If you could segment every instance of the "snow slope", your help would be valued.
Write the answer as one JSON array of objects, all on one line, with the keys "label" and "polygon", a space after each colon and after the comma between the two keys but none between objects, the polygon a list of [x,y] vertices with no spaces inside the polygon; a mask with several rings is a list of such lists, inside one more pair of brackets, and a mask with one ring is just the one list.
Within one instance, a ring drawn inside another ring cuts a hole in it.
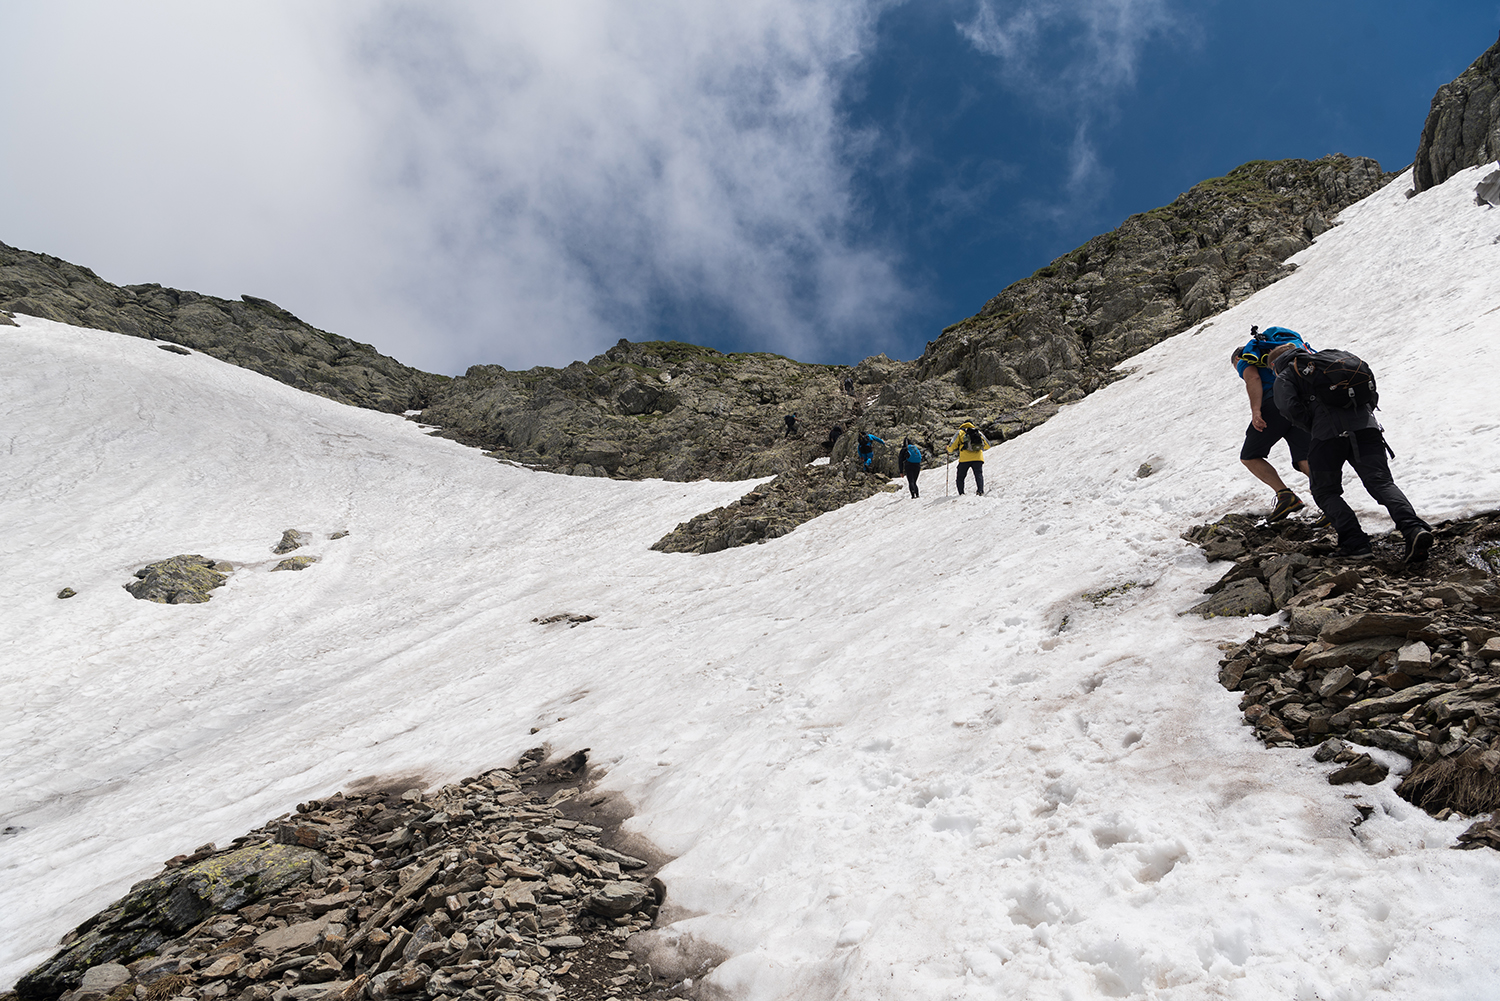
[{"label": "snow slope", "polygon": [[[1259,747],[1216,678],[1219,641],[1241,639],[1267,623],[1178,617],[1220,573],[1177,537],[1187,526],[1270,501],[1235,459],[1247,413],[1226,355],[1252,323],[1284,325],[1369,358],[1379,374],[1396,478],[1429,521],[1490,508],[1500,502],[1500,414],[1487,384],[1500,365],[1500,212],[1472,205],[1473,170],[1409,201],[1404,177],[1355,207],[1298,260],[1300,271],[1212,321],[1129,361],[1136,372],[989,455],[987,498],[944,497],[940,470],[923,473],[921,500],[887,493],[818,519],[773,543],[706,556],[652,554],[645,547],[679,521],[742,494],[745,484],[620,482],[541,475],[495,462],[392,417],[339,406],[201,356],[176,357],[148,342],[26,318],[0,332],[0,777],[0,984],[47,955],[57,937],[178,852],[219,840],[369,774],[420,774],[437,783],[503,763],[542,740],[561,755],[588,745],[603,781],[635,804],[632,828],[678,858],[663,871],[672,906],[656,947],[730,956],[708,980],[741,998],[1475,998],[1491,994],[1500,954],[1500,854],[1447,850],[1464,822],[1438,823],[1381,787],[1331,788],[1308,752]],[[244,563],[208,605],[164,606],[132,600],[120,586],[143,563],[187,551]],[[283,528],[314,530],[321,562],[303,573],[268,573]],[[576,629],[530,622],[559,610],[599,616]],[[1349,495],[1370,526],[1390,527],[1355,484]],[[1351,833],[1357,801],[1375,814]],[[1131,584],[1096,603],[1082,595]]]}]

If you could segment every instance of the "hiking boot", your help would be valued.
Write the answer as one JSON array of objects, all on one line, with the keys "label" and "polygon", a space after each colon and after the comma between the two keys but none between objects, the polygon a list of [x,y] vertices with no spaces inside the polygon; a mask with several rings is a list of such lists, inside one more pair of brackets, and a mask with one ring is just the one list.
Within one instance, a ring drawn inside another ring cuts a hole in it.
[{"label": "hiking boot", "polygon": [[1346,558],[1361,558],[1373,556],[1373,550],[1368,540],[1353,547],[1346,549],[1341,547],[1339,551],[1339,556]]},{"label": "hiking boot", "polygon": [[1332,528],[1332,523],[1326,513],[1320,513],[1319,517],[1311,523],[1311,528],[1315,530],[1324,530]]},{"label": "hiking boot", "polygon": [[1300,510],[1305,506],[1303,501],[1289,488],[1276,493],[1277,502],[1274,508],[1266,517],[1267,522],[1273,522],[1279,520],[1296,511]]},{"label": "hiking boot", "polygon": [[1434,541],[1433,533],[1426,528],[1415,531],[1407,538],[1403,562],[1408,563],[1419,563],[1425,561]]}]

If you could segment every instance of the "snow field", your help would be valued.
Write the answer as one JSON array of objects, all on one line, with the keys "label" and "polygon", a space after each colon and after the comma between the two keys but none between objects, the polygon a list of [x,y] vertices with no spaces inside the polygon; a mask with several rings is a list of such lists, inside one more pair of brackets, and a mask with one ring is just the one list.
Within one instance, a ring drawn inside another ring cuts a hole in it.
[{"label": "snow field", "polygon": [[[1262,749],[1215,678],[1219,647],[1268,624],[1178,617],[1221,572],[1178,538],[1185,527],[1270,501],[1236,459],[1248,409],[1226,356],[1253,323],[1297,328],[1316,346],[1345,347],[1367,358],[1378,373],[1397,480],[1429,521],[1489,508],[1500,498],[1500,425],[1488,383],[1500,330],[1500,214],[1473,206],[1468,174],[1408,201],[1404,178],[1344,213],[1280,284],[1126,363],[1136,372],[989,454],[986,497],[942,497],[941,469],[923,472],[921,500],[887,493],[817,519],[774,543],[700,557],[645,549],[678,522],[743,494],[747,484],[624,483],[538,474],[494,462],[396,418],[336,405],[198,355],[183,359],[138,340],[25,318],[0,332],[1,485],[0,764],[6,791],[0,848],[0,981],[9,983],[49,952],[55,938],[181,850],[219,840],[370,774],[413,774],[438,783],[494,766],[543,740],[560,755],[588,745],[604,785],[635,804],[631,828],[677,859],[662,872],[672,894],[655,950],[729,956],[708,979],[736,998],[1444,998],[1485,996],[1500,953],[1495,853],[1447,851],[1464,822],[1438,823],[1381,787],[1331,788],[1307,751]],[[245,564],[207,605],[167,607],[133,600],[120,587],[142,563],[190,551]],[[314,568],[271,576],[272,546],[287,526],[317,532]],[[1350,476],[1349,498],[1371,529],[1390,526]],[[599,616],[575,629],[529,621],[562,610]],[[1271,460],[1305,496],[1282,449]],[[1354,831],[1355,802],[1375,809]]]}]

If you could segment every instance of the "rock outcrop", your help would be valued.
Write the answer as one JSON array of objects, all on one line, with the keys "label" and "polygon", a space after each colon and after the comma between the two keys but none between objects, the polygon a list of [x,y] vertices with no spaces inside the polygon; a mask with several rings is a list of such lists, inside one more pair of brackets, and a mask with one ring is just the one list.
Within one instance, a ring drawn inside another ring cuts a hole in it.
[{"label": "rock outcrop", "polygon": [[369,345],[317,329],[267,300],[245,295],[239,302],[150,284],[119,287],[101,279],[90,270],[47,255],[20,250],[0,243],[0,309],[184,346],[265,375],[292,386],[345,403],[391,413],[421,408],[446,378],[420,372],[383,355]]},{"label": "rock outcrop", "polygon": [[199,555],[181,555],[149,564],[135,573],[137,581],[123,585],[137,599],[169,604],[201,603],[211,600],[210,591],[223,585],[232,566],[225,562],[212,560]]},{"label": "rock outcrop", "polygon": [[1442,183],[1461,170],[1500,159],[1500,39],[1458,77],[1437,90],[1423,128],[1413,166],[1413,192],[1418,193]]},{"label": "rock outcrop", "polygon": [[811,519],[884,490],[897,489],[889,484],[889,476],[867,471],[851,463],[836,465],[811,466],[785,473],[727,505],[699,515],[679,525],[651,547],[654,551],[708,553],[776,539]]}]

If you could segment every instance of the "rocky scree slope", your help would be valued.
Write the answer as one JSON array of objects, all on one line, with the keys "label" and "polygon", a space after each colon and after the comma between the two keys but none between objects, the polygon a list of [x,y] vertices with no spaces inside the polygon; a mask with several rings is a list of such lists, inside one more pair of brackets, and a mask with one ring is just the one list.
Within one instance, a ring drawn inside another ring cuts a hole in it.
[{"label": "rocky scree slope", "polygon": [[25,314],[65,323],[182,345],[301,389],[344,403],[392,413],[422,408],[447,378],[420,372],[379,353],[372,346],[315,328],[270,301],[246,295],[238,302],[150,284],[119,287],[103,280],[90,270],[50,256],[16,249],[0,242],[0,311]]},{"label": "rocky scree slope", "polygon": [[1442,183],[1461,170],[1500,159],[1500,40],[1496,40],[1461,76],[1439,88],[1434,97],[1421,136],[1413,166],[1413,195]]},{"label": "rocky scree slope", "polygon": [[652,862],[616,849],[621,818],[611,799],[590,795],[584,750],[548,766],[545,748],[534,748],[516,763],[427,793],[396,778],[307,803],[220,848],[211,844],[167,861],[165,870],[64,936],[59,952],[22,978],[0,1001],[164,1001],[176,997],[190,1001],[390,1001],[397,998],[496,1001],[524,996],[543,999],[678,996],[681,979],[702,974],[714,955],[680,956],[634,938],[653,925],[667,892]]}]

